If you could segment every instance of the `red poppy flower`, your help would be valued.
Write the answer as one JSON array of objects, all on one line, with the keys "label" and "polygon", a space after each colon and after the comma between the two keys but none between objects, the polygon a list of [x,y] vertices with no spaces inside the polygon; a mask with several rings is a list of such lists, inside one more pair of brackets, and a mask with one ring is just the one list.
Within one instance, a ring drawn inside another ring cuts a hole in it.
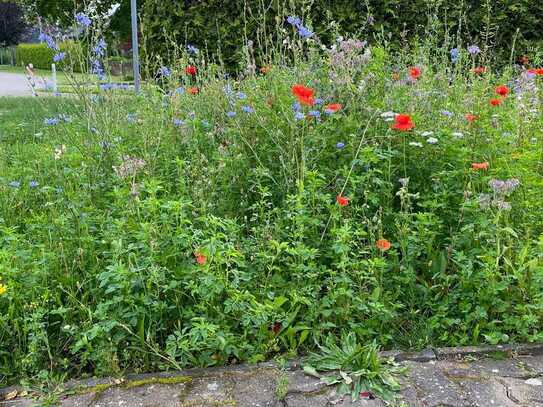
[{"label": "red poppy flower", "polygon": [[337,103],[333,103],[335,104],[329,104],[324,107],[326,112],[333,113],[337,112],[338,111],[342,108],[342,105]]},{"label": "red poppy flower", "polygon": [[205,255],[198,252],[197,251],[194,255],[197,263],[200,265],[205,265],[207,261],[207,257]]},{"label": "red poppy flower", "polygon": [[395,122],[392,128],[396,130],[403,131],[408,131],[414,128],[415,126],[410,115],[404,114],[398,114],[395,118]]},{"label": "red poppy flower", "polygon": [[376,241],[376,247],[381,250],[384,251],[390,250],[391,244],[388,240],[384,239],[380,239]]},{"label": "red poppy flower", "polygon": [[411,78],[415,80],[417,80],[421,75],[421,69],[417,67],[411,67],[409,73]]},{"label": "red poppy flower", "polygon": [[337,203],[341,206],[343,207],[348,205],[349,203],[349,198],[344,197],[340,195],[339,194],[336,198]]},{"label": "red poppy flower", "polygon": [[297,98],[301,104],[309,106],[313,106],[315,104],[314,93],[313,89],[304,86],[299,84],[297,84],[292,87],[292,92]]},{"label": "red poppy flower", "polygon": [[197,68],[194,66],[190,65],[185,68],[185,73],[188,75],[190,75],[195,76],[197,73]]},{"label": "red poppy flower", "polygon": [[483,162],[481,163],[473,163],[471,164],[471,168],[475,170],[487,170],[489,167],[489,163],[487,162]]},{"label": "red poppy flower", "polygon": [[473,70],[474,73],[477,74],[482,74],[486,72],[486,67],[480,66],[479,67],[475,67]]},{"label": "red poppy flower", "polygon": [[195,95],[199,93],[199,89],[196,87],[191,87],[187,89],[187,92],[190,94]]},{"label": "red poppy flower", "polygon": [[502,99],[496,98],[494,98],[490,100],[490,104],[493,106],[497,106],[501,104],[502,103]]},{"label": "red poppy flower", "polygon": [[531,68],[527,70],[527,72],[532,74],[539,75],[543,75],[543,68]]},{"label": "red poppy flower", "polygon": [[508,92],[509,94],[509,89],[508,87],[504,85],[499,85],[501,86],[496,87],[495,91],[496,93],[497,94],[503,97],[507,96]]},{"label": "red poppy flower", "polygon": [[477,116],[470,113],[466,113],[468,114],[465,114],[465,117],[468,122],[471,123],[477,119]]}]

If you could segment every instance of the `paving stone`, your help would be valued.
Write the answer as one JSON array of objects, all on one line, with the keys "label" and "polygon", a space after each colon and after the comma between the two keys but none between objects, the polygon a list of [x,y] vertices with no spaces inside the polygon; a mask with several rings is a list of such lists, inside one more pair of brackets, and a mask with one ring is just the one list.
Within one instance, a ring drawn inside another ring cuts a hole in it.
[{"label": "paving stone", "polygon": [[401,388],[399,400],[404,402],[410,407],[425,407],[419,399],[417,389],[413,385],[409,383],[404,381],[402,385],[402,390]]},{"label": "paving stone", "polygon": [[483,359],[479,360],[467,362],[449,360],[442,360],[437,362],[437,366],[450,378],[460,378],[465,377],[470,378],[499,376],[520,378],[531,377],[531,372],[522,360],[514,359],[495,360],[491,359]]},{"label": "paving stone", "polygon": [[329,405],[328,401],[327,392],[321,393],[313,393],[315,394],[307,393],[299,393],[289,394],[285,397],[284,404],[288,407],[326,407]]},{"label": "paving stone", "polygon": [[95,393],[89,393],[87,394],[77,395],[66,398],[60,400],[61,407],[87,407],[92,406],[93,400],[97,397]]},{"label": "paving stone", "polygon": [[298,371],[286,372],[288,380],[288,393],[297,392],[313,392],[321,390],[328,386],[319,379],[312,376],[306,375],[302,370],[296,370]]},{"label": "paving stone", "polygon": [[232,394],[237,406],[245,406],[264,407],[279,406],[280,402],[276,399],[277,380],[279,376],[279,371],[275,369],[258,369],[255,371],[240,373],[231,377],[233,384]]},{"label": "paving stone", "polygon": [[194,378],[187,388],[185,392],[181,394],[177,401],[177,407],[202,407],[222,405],[223,406],[235,406],[236,402],[233,396],[234,382],[230,379],[223,376],[206,377]]},{"label": "paving stone", "polygon": [[518,405],[529,407],[539,407],[543,406],[543,386],[537,386],[526,383],[526,380],[511,378],[503,378],[501,381],[503,386],[505,386],[508,397]]},{"label": "paving stone", "polygon": [[532,371],[539,375],[543,375],[543,355],[535,355],[537,356],[525,357],[520,358]]},{"label": "paving stone", "polygon": [[458,386],[461,388],[465,396],[470,402],[469,406],[478,407],[488,407],[492,406],[501,407],[519,407],[515,402],[508,398],[506,388],[497,378],[478,378],[478,380],[474,380],[471,378],[464,378],[457,381]]},{"label": "paving stone", "polygon": [[436,359],[436,355],[434,351],[430,349],[427,349],[420,352],[406,352],[395,355],[394,358],[397,361],[405,361],[426,362]]},{"label": "paving stone", "polygon": [[437,407],[443,405],[458,407],[468,407],[469,405],[458,386],[446,376],[435,361],[426,363],[404,362],[409,367],[408,376],[408,382],[416,388],[418,398],[423,406],[428,407]]},{"label": "paving stone", "polygon": [[380,400],[376,399],[360,399],[354,402],[349,395],[337,395],[333,393],[329,397],[329,401],[328,405],[338,407],[385,407],[385,403]]},{"label": "paving stone", "polygon": [[5,401],[0,401],[0,406],[3,407],[33,407],[37,405],[36,401],[34,400],[23,398],[25,399],[20,399]]},{"label": "paving stone", "polygon": [[172,385],[156,384],[131,388],[117,387],[112,387],[97,395],[89,405],[93,407],[154,407],[158,406],[165,407],[179,407],[180,403],[180,398],[187,389],[188,384],[184,383]]},{"label": "paving stone", "polygon": [[[220,368],[196,369],[180,372],[129,376],[123,381],[112,379],[94,379],[70,383],[72,391],[88,385],[88,394],[77,393],[61,398],[59,405],[63,407],[214,407],[221,406],[258,407],[385,407],[381,400],[360,399],[355,402],[347,395],[338,395],[335,387],[327,386],[318,379],[304,374],[298,365],[292,365],[290,370],[282,371],[273,364],[268,363],[255,366],[229,366]],[[525,353],[519,356],[512,345],[503,349],[513,357],[505,359],[481,359],[473,360],[464,356],[418,362],[411,360],[403,362],[409,369],[407,375],[399,378],[403,385],[398,399],[411,407],[543,407],[543,356],[537,353],[538,347],[524,348]],[[29,399],[17,399],[8,401],[0,401],[0,407],[27,407],[41,405],[36,401]],[[165,383],[155,379],[173,377],[184,379],[190,377],[191,381],[182,380]],[[287,386],[280,391],[287,394],[283,400],[278,400],[277,385]],[[431,354],[418,353],[414,356],[427,360],[431,358]],[[99,384],[106,385],[104,391],[98,392],[92,387]],[[8,389],[0,390],[0,400]],[[483,349],[496,352],[496,346]],[[463,355],[477,351],[468,349]],[[527,351],[535,351],[532,356]]]}]

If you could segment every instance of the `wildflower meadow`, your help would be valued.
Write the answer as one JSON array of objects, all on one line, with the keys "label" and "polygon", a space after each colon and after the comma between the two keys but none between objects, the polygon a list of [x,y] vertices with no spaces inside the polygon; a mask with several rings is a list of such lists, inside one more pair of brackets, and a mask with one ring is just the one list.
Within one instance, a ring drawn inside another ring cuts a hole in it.
[{"label": "wildflower meadow", "polygon": [[110,81],[104,60],[108,47],[92,19],[79,13],[74,22],[86,33],[86,54],[77,57],[61,51],[53,34],[41,34],[68,76],[79,63],[88,80],[74,76],[73,95],[30,99],[0,99],[0,382],[7,385],[22,379],[61,380],[71,377],[201,367],[305,356],[327,342],[332,349],[344,339],[382,349],[421,349],[425,347],[543,341],[543,52],[524,65],[503,61],[498,65],[480,42],[444,47],[435,38],[421,39],[400,51],[391,49],[387,42],[341,37],[328,46],[301,17],[291,16],[283,22],[284,34],[265,62],[255,62],[249,43],[240,59],[241,70],[234,73],[191,44],[173,45],[169,58],[153,60],[147,67],[142,91],[136,95],[129,84]]}]

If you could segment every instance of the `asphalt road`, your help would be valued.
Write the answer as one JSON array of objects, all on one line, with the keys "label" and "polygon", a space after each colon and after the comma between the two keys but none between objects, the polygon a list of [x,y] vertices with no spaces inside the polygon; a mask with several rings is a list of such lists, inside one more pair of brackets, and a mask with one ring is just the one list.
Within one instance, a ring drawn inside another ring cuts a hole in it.
[{"label": "asphalt road", "polygon": [[[7,96],[32,96],[32,92],[25,75],[21,74],[0,72],[0,97]],[[36,85],[41,91],[43,88],[43,84],[41,79],[36,78]]]}]

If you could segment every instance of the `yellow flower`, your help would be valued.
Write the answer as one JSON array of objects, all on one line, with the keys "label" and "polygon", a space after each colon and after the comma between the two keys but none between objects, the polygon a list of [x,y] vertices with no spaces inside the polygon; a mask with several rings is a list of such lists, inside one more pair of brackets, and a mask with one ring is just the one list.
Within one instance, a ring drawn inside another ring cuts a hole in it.
[{"label": "yellow flower", "polygon": [[7,287],[5,285],[1,284],[0,285],[0,295],[4,294],[7,290]]}]

